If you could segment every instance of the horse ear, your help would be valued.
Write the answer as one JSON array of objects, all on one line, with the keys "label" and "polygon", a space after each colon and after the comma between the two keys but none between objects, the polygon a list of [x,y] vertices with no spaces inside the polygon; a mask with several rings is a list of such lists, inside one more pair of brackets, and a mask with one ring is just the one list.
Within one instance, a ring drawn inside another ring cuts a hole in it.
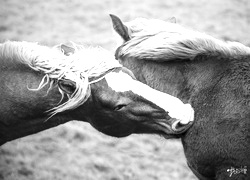
[{"label": "horse ear", "polygon": [[128,29],[129,28],[122,23],[122,22],[117,16],[110,14],[110,15],[112,22],[114,30],[122,37],[124,41],[126,41],[130,40]]},{"label": "horse ear", "polygon": [[178,22],[177,21],[175,17],[172,17],[168,19],[167,22],[174,23]]},{"label": "horse ear", "polygon": [[61,44],[61,50],[64,54],[64,55],[68,56],[72,54],[74,54],[75,50],[73,47],[68,46],[64,44]]},{"label": "horse ear", "polygon": [[62,79],[58,81],[58,85],[61,90],[65,93],[70,95],[74,93],[76,88],[76,86],[75,82],[74,82],[70,80]]},{"label": "horse ear", "polygon": [[74,54],[75,50],[73,47],[68,46],[64,44],[62,44],[54,46],[54,48],[64,53],[64,55],[68,56],[72,54]]}]

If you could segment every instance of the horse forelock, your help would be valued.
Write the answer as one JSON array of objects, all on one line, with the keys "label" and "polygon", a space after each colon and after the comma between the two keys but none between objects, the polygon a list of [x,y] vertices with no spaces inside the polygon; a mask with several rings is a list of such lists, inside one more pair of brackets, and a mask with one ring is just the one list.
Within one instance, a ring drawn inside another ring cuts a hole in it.
[{"label": "horse forelock", "polygon": [[124,24],[128,27],[131,39],[120,46],[117,50],[116,54],[117,58],[125,56],[134,58],[139,59],[145,59],[159,61],[167,61],[179,59],[186,59],[192,60],[197,56],[203,54],[209,55],[220,54],[225,56],[240,55],[250,55],[250,48],[240,43],[236,42],[226,42],[215,38],[209,35],[183,27],[178,24],[163,21],[154,19],[139,18],[135,20]]},{"label": "horse forelock", "polygon": [[[34,90],[39,90],[45,86],[46,84],[50,84],[49,91],[51,88],[51,86],[55,85],[54,81],[55,82],[62,79],[67,79],[72,81],[76,83],[76,88],[75,92],[71,95],[67,95],[58,87],[59,92],[62,94],[62,98],[66,95],[68,96],[68,100],[62,104],[59,105],[50,110],[49,112],[52,116],[58,113],[68,110],[77,108],[81,105],[87,100],[90,95],[90,84],[93,82],[89,82],[89,78],[99,77],[103,74],[111,69],[116,68],[121,66],[118,61],[116,61],[111,53],[100,47],[87,47],[83,45],[72,43],[72,45],[75,49],[75,53],[68,56],[64,55],[64,53],[56,48],[52,48],[44,46],[38,45],[37,43],[23,42],[8,41],[0,45],[0,59],[8,62],[0,62],[8,64],[10,60],[14,63],[21,63],[27,65],[34,70],[44,73],[44,77],[41,81],[39,87]],[[98,78],[95,82],[99,80]]]}]

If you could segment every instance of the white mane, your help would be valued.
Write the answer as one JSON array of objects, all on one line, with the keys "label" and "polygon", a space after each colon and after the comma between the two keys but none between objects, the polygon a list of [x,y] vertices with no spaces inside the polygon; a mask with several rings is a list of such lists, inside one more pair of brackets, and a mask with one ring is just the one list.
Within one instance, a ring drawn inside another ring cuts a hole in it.
[{"label": "white mane", "polygon": [[118,50],[116,55],[119,57],[125,56],[132,57],[139,59],[148,59],[158,61],[167,61],[175,59],[188,59],[193,60],[197,55],[204,54],[220,54],[228,56],[237,55],[250,55],[250,48],[243,45],[237,42],[225,42],[221,40],[216,39],[209,35],[185,28],[177,24],[154,19],[149,19],[139,18],[132,21],[124,24],[128,27],[131,40],[124,43]]},{"label": "white mane", "polygon": [[[89,78],[92,77],[98,77],[106,72],[111,69],[121,66],[111,53],[99,47],[87,47],[73,43],[71,44],[75,49],[75,53],[68,56],[65,56],[63,52],[59,51],[57,47],[51,48],[44,46],[38,45],[37,43],[23,42],[16,42],[8,41],[0,45],[0,58],[4,59],[9,61],[5,63],[11,62],[10,61],[25,64],[36,71],[39,71],[45,74],[39,86],[36,90],[40,90],[42,88],[47,84],[50,84],[49,90],[54,85],[57,80],[63,79],[67,79],[72,81],[76,83],[76,89],[74,93],[70,96],[68,96],[68,100],[64,103],[56,107],[51,110],[51,115],[78,107],[86,101],[90,95],[90,85]],[[57,87],[64,98],[64,92]]]}]

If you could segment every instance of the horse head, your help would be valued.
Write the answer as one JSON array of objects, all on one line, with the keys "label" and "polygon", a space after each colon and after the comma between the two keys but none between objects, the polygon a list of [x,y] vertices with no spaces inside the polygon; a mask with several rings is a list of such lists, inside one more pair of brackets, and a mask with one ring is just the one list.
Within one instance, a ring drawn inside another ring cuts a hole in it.
[{"label": "horse head", "polygon": [[[193,117],[194,113],[192,107],[188,104],[184,104],[178,99],[169,95],[153,89],[146,85],[136,80],[132,72],[119,64],[115,63],[116,65],[110,69],[99,75],[94,77],[89,77],[89,96],[87,100],[83,105],[88,107],[87,110],[81,111],[81,105],[74,111],[74,118],[79,120],[83,117],[86,118],[89,123],[98,130],[108,135],[119,137],[127,136],[133,133],[156,133],[164,135],[166,137],[172,137],[177,136],[186,131],[192,124]],[[68,80],[59,80],[58,85],[62,91],[70,96],[74,93],[76,84],[72,81]],[[67,54],[74,54],[76,49],[61,44],[61,50]],[[116,62],[114,58],[107,60],[113,63]]]}]

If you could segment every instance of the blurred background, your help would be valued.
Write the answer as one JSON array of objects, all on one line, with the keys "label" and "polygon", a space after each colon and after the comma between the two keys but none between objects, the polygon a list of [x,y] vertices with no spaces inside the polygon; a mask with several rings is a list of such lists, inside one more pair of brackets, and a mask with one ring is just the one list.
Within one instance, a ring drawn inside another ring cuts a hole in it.
[{"label": "blurred background", "polygon": [[[116,45],[115,38],[109,16],[110,13],[117,15],[124,21],[128,21],[137,17],[156,18],[163,20],[173,16],[177,18],[177,22],[190,28],[205,32],[217,38],[227,40],[238,41],[246,45],[250,45],[250,0],[244,0],[188,0],[87,0],[52,0],[48,1],[34,0],[0,0],[0,42],[7,40],[30,41],[51,46],[68,41],[83,42],[95,45],[99,45],[111,51],[115,51]],[[133,135],[121,139],[109,137],[98,132],[86,123],[76,122],[71,122],[48,130],[4,144],[0,149],[0,179],[9,180],[123,180],[197,180],[187,166],[180,140],[165,140],[164,138],[152,135]]]}]

